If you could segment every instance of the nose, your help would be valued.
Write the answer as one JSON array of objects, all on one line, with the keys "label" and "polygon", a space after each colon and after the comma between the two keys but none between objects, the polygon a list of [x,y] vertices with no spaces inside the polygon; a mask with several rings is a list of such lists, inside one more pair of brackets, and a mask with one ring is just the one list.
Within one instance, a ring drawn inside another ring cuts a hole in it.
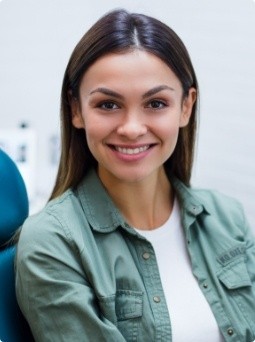
[{"label": "nose", "polygon": [[140,117],[138,113],[133,113],[129,114],[126,114],[123,118],[117,129],[118,134],[131,140],[134,140],[147,133],[147,128],[141,117]]}]

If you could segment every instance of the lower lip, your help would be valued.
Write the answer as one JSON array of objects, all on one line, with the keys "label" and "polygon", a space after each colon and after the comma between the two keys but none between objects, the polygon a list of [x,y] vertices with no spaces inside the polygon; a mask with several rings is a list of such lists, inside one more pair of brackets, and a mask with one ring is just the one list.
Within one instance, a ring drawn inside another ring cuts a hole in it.
[{"label": "lower lip", "polygon": [[135,154],[125,154],[111,148],[110,149],[115,156],[116,157],[121,160],[123,161],[130,162],[136,162],[141,160],[147,156],[151,151],[153,148],[154,147],[150,147],[150,148],[142,152]]}]

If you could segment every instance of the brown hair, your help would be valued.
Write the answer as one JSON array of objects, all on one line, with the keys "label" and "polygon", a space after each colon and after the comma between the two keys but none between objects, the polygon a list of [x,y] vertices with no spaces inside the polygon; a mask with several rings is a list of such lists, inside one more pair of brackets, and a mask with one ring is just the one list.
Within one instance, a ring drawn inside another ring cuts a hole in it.
[{"label": "brown hair", "polygon": [[[108,13],[96,22],[82,38],[75,48],[71,56],[64,75],[61,98],[61,114],[62,146],[60,162],[56,181],[51,198],[57,197],[70,187],[76,187],[89,169],[97,164],[88,147],[84,130],[76,129],[72,124],[71,118],[70,95],[78,99],[81,80],[88,68],[100,57],[111,52],[124,52],[128,50],[137,48],[154,54],[167,64],[179,79],[183,89],[183,97],[187,96],[191,87],[196,88],[198,97],[198,86],[196,76],[188,53],[183,43],[173,30],[163,23],[156,19],[142,14],[133,14],[123,10],[118,10]],[[189,186],[192,168],[196,135],[197,115],[197,103],[195,102],[189,124],[180,130],[176,147],[171,157],[166,161],[165,166],[167,173],[172,173]]]}]

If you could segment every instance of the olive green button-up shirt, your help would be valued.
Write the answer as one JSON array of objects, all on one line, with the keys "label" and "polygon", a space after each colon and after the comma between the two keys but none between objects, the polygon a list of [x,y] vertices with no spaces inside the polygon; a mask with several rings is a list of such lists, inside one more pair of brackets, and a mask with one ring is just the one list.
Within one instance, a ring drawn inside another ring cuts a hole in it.
[{"label": "olive green button-up shirt", "polygon": [[[44,210],[38,214],[28,218],[23,227],[18,245],[16,265],[16,288],[18,301],[22,310],[30,325],[36,341],[47,342],[100,341],[119,342],[126,341],[163,342],[174,341],[171,331],[171,307],[169,314],[161,282],[156,258],[152,245],[127,224],[105,190],[95,172],[91,171],[75,191],[69,189],[60,197],[48,203]],[[177,180],[171,180],[181,207],[182,221],[193,272],[201,289],[210,305],[225,340],[231,342],[252,342],[255,338],[255,246],[241,208],[236,201],[213,192],[188,188]],[[200,321],[203,325],[203,317],[190,317]]]}]

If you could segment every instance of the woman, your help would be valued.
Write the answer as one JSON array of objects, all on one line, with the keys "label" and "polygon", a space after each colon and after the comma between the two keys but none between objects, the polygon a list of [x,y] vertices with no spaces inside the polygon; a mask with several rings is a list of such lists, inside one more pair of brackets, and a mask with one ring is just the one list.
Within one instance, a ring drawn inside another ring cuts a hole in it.
[{"label": "woman", "polygon": [[255,335],[255,246],[241,209],[235,201],[210,191],[195,190],[190,187],[190,181],[196,131],[198,87],[196,77],[187,51],[180,39],[170,28],[153,18],[138,14],[130,14],[122,9],[105,15],[83,37],[74,50],[65,73],[62,91],[62,152],[56,183],[50,200],[42,212],[29,218],[23,226],[17,251],[17,295],[20,306],[30,325],[36,341],[214,341],[254,341]]}]

